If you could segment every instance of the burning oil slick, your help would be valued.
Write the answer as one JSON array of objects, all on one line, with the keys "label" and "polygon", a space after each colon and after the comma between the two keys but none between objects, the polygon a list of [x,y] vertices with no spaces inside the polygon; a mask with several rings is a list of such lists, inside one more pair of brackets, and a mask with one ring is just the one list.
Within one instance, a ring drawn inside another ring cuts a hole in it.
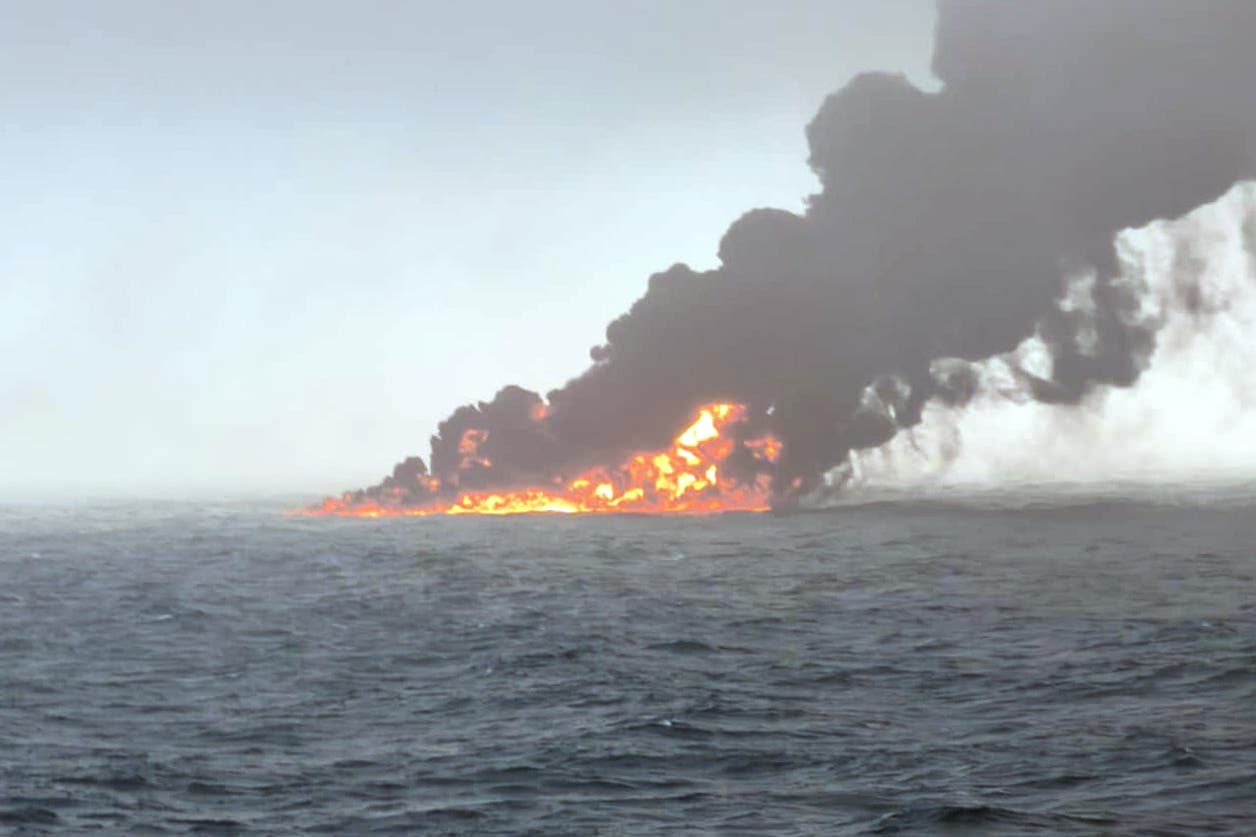
[{"label": "burning oil slick", "polygon": [[[458,408],[431,437],[430,472],[416,456],[403,461],[381,484],[328,503],[345,512],[447,511],[672,509],[644,450],[679,456],[674,438],[709,404],[730,405],[733,446],[724,459],[693,448],[720,479],[695,471],[678,510],[788,506],[824,487],[824,474],[851,461],[851,451],[877,447],[919,422],[926,403],[963,406],[981,389],[973,362],[1010,352],[1032,333],[1049,362],[1024,369],[1029,400],[1076,405],[1098,386],[1135,383],[1156,348],[1160,321],[1139,316],[1138,290],[1123,282],[1114,242],[1118,231],[1189,212],[1254,173],[1256,124],[1256,5],[1246,0],[1183,3],[1176,0],[941,0],[933,66],[941,88],[927,93],[896,74],[861,75],[826,100],[807,129],[811,166],[822,185],[802,214],[757,208],[734,222],[719,245],[720,268],[700,273],[680,264],[651,277],[645,294],[609,327],[586,372],[546,397],[511,385],[486,402]],[[1071,305],[1058,305],[1066,277],[1083,274],[1091,280],[1070,288]],[[772,439],[772,456],[756,455],[751,439]]]},{"label": "burning oil slick", "polygon": [[[469,491],[460,493],[456,501],[444,504],[435,499],[442,495],[440,479],[427,476],[420,459],[412,458],[398,466],[393,476],[371,491],[328,500],[304,514],[370,517],[445,514],[594,513],[688,513],[767,510],[770,498],[770,470],[780,455],[781,443],[770,434],[747,439],[746,408],[740,404],[716,403],[700,407],[692,423],[678,435],[669,449],[636,455],[614,468],[596,467],[565,483],[559,479],[556,485],[499,491]],[[459,444],[459,473],[493,468],[492,462],[480,449],[491,439],[488,431],[473,428],[465,430]],[[426,502],[414,502],[426,492]]]}]

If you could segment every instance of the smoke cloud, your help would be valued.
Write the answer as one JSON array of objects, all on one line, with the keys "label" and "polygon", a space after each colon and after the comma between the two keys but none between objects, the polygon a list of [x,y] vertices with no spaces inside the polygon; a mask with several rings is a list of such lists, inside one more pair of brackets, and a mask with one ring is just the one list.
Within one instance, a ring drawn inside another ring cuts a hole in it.
[{"label": "smoke cloud", "polygon": [[[970,363],[998,355],[1022,398],[1046,404],[1079,404],[1102,388],[1134,384],[1164,341],[1165,316],[1146,316],[1146,286],[1132,280],[1115,243],[1117,232],[1188,213],[1256,172],[1256,5],[1248,0],[1016,0],[941,0],[933,66],[942,87],[927,93],[896,74],[866,74],[828,98],[807,128],[811,165],[821,184],[802,214],[757,208],[734,222],[719,245],[720,268],[702,273],[679,264],[651,277],[645,294],[609,327],[586,372],[546,397],[510,385],[489,401],[459,408],[440,426],[431,443],[431,481],[421,460],[410,458],[387,481],[361,495],[422,503],[436,491],[552,483],[581,469],[666,444],[700,402],[742,401],[754,421],[785,442],[773,479],[779,503],[786,505],[827,485],[824,475],[859,449],[875,448],[940,410],[956,410],[989,392],[992,366]],[[1199,288],[1185,289],[1181,303],[1198,314],[1215,301]],[[1199,271],[1199,256],[1183,248],[1174,270]],[[1032,333],[1034,345],[1007,356]]]},{"label": "smoke cloud", "polygon": [[[853,498],[877,497],[886,491],[940,487],[1153,480],[1175,482],[1256,477],[1256,243],[1256,183],[1237,186],[1221,199],[1177,220],[1122,233],[1117,242],[1121,269],[1117,280],[1139,303],[1133,318],[1156,329],[1157,342],[1146,369],[1132,387],[1095,386],[1074,406],[1037,401],[1024,369],[1037,367],[1047,376],[1052,358],[1039,335],[1026,339],[1012,352],[975,363],[939,362],[939,367],[963,367],[974,384],[974,395],[961,406],[936,398],[925,405],[921,422],[878,448],[855,452],[848,463],[830,473],[828,482]],[[1061,302],[1081,323],[1098,312],[1077,307],[1076,298],[1093,282],[1093,275],[1078,275]],[[1093,331],[1082,326],[1077,333],[1082,352],[1093,343]]]}]

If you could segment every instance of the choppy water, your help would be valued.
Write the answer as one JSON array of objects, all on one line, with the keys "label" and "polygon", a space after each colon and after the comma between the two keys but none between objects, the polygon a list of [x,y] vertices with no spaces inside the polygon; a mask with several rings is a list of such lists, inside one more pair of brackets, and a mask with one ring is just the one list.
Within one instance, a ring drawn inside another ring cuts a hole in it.
[{"label": "choppy water", "polygon": [[1185,503],[1110,500],[1080,504],[889,503],[789,517],[464,519],[367,521],[286,519],[270,506],[172,504],[0,510],[0,831],[537,834],[1249,833],[1256,825],[1256,503],[1195,498]]}]

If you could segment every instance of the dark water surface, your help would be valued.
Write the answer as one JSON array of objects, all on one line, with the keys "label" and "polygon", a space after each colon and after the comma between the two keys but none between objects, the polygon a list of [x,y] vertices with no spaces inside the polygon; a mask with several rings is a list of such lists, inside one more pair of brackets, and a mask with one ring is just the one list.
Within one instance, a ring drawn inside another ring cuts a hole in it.
[{"label": "dark water surface", "polygon": [[144,833],[725,834],[1244,834],[1256,831],[1256,504],[1203,500],[1180,503],[1118,500],[996,508],[960,503],[894,503],[794,516],[458,519],[365,521],[289,519],[270,506],[123,505],[0,509],[0,831]]}]

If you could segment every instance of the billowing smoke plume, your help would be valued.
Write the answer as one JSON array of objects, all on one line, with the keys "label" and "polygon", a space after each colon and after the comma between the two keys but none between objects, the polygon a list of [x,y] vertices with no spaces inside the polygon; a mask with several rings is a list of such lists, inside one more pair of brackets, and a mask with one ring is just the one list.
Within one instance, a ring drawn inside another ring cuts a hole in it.
[{"label": "billowing smoke plume", "polygon": [[[939,368],[936,358],[978,360],[1010,351],[1031,333],[1050,362],[1019,369],[1029,397],[1049,403],[1077,403],[1098,385],[1134,383],[1156,348],[1159,320],[1138,316],[1139,295],[1125,280],[1113,242],[1118,231],[1186,213],[1256,172],[1256,4],[1248,0],[941,0],[933,67],[941,89],[925,93],[898,75],[866,74],[828,98],[807,128],[811,164],[822,186],[802,215],[767,208],[751,211],[732,224],[719,246],[720,268],[701,273],[679,264],[650,278],[647,293],[609,327],[586,372],[546,397],[508,386],[491,401],[457,409],[432,438],[432,481],[413,457],[375,490],[418,504],[435,492],[553,482],[580,469],[665,444],[701,401],[736,400],[786,444],[774,478],[781,503],[810,491],[853,450],[877,446],[919,421],[925,403],[962,405],[981,388],[976,370],[961,361]],[[1090,276],[1072,287],[1071,303],[1056,306],[1066,276]]]},{"label": "billowing smoke plume", "polygon": [[[861,500],[909,490],[915,495],[933,488],[979,487],[1152,480],[1163,483],[1256,477],[1256,183],[1238,185],[1221,199],[1177,220],[1123,233],[1118,240],[1120,272],[1116,280],[1139,304],[1130,321],[1156,327],[1156,346],[1143,373],[1131,387],[1094,386],[1076,406],[1035,401],[1030,370],[1049,377],[1052,357],[1038,334],[1025,340],[1012,352],[974,363],[951,360],[934,362],[940,376],[963,371],[975,394],[962,406],[937,398],[925,405],[921,422],[880,447],[857,452],[828,478],[844,499]],[[1081,325],[1100,312],[1085,304],[1093,274],[1076,275],[1061,303]],[[1082,325],[1076,332],[1079,353],[1093,345],[1094,331]]]}]

